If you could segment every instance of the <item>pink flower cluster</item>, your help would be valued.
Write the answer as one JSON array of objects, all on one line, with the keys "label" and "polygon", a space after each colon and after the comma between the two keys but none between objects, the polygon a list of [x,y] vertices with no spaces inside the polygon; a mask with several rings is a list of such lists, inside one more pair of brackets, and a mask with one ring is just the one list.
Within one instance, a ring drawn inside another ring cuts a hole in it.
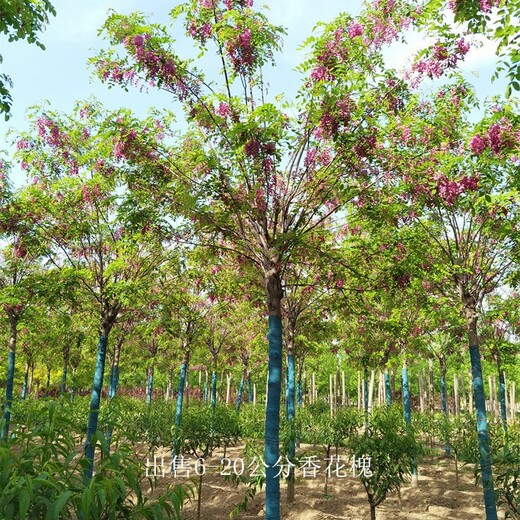
[{"label": "pink flower cluster", "polygon": [[448,206],[452,206],[458,197],[466,191],[475,191],[478,189],[479,175],[471,176],[464,176],[458,181],[448,179],[444,174],[438,175],[436,180],[437,184],[437,193]]},{"label": "pink flower cluster", "polygon": [[228,10],[230,10],[234,8],[239,8],[252,7],[254,3],[254,0],[224,0],[224,4]]},{"label": "pink flower cluster", "polygon": [[254,62],[254,57],[252,43],[252,34],[250,28],[246,28],[243,32],[242,31],[234,41],[228,40],[226,44],[226,50],[234,69],[237,73],[242,74],[249,72],[253,68]]},{"label": "pink flower cluster", "polygon": [[58,125],[46,116],[43,116],[38,119],[36,123],[38,128],[38,132],[40,136],[44,138],[45,142],[49,145],[53,147],[57,147],[63,144],[64,140],[66,136],[62,134]]},{"label": "pink flower cluster", "polygon": [[321,65],[312,70],[310,76],[312,80],[316,82],[321,81],[329,81],[334,79],[334,77],[330,71],[326,66]]},{"label": "pink flower cluster", "polygon": [[95,184],[91,189],[88,185],[83,185],[82,190],[82,198],[83,202],[89,204],[93,204],[95,199],[99,199],[101,196],[101,191],[99,185]]},{"label": "pink flower cluster", "polygon": [[244,153],[249,157],[256,158],[258,155],[260,151],[260,145],[258,141],[256,139],[252,138],[245,144],[244,149]]},{"label": "pink flower cluster", "polygon": [[[184,76],[178,72],[177,67],[173,58],[166,55],[151,48],[149,42],[151,35],[146,33],[124,38],[123,43],[129,52],[134,55],[135,59],[140,66],[146,70],[148,80],[154,85],[159,81],[182,100],[187,99],[191,92],[197,91],[199,87],[198,83],[193,80],[189,80]],[[121,81],[126,81],[123,74]]]},{"label": "pink flower cluster", "polygon": [[348,34],[351,39],[362,35],[364,31],[364,26],[361,24],[354,22],[348,28]]},{"label": "pink flower cluster", "polygon": [[487,13],[491,11],[494,6],[498,6],[500,2],[500,0],[480,0],[480,9],[485,13]]},{"label": "pink flower cluster", "polygon": [[517,141],[520,141],[520,134],[514,135],[511,123],[505,119],[502,119],[499,123],[495,123],[490,126],[486,135],[477,134],[471,138],[469,145],[470,151],[475,155],[479,155],[483,153],[488,146],[496,157],[505,149],[514,147]]},{"label": "pink flower cluster", "polygon": [[310,76],[313,81],[333,80],[335,75],[330,71],[334,68],[335,64],[345,62],[348,56],[348,47],[344,39],[345,32],[343,28],[339,28],[334,31],[333,38],[326,42],[325,46],[316,57],[316,61],[318,62],[318,66],[311,71]]},{"label": "pink flower cluster", "polygon": [[415,63],[412,67],[412,71],[406,74],[407,78],[411,80],[412,86],[416,86],[422,76],[426,76],[432,79],[441,77],[447,69],[452,69],[456,67],[459,61],[466,55],[470,48],[470,44],[463,39],[459,39],[454,50],[450,50],[445,46],[438,43],[434,45],[431,52],[432,56],[429,58],[422,58]]},{"label": "pink flower cluster", "polygon": [[117,63],[105,60],[98,60],[96,63],[96,67],[100,76],[103,81],[112,81],[112,82],[124,85],[134,84],[137,85],[138,81],[135,75],[135,71],[131,69],[125,69],[120,66]]},{"label": "pink flower cluster", "polygon": [[229,104],[221,101],[215,111],[217,115],[224,118],[228,118],[232,116],[232,110]]},{"label": "pink flower cluster", "polygon": [[204,23],[198,26],[193,19],[188,27],[188,32],[191,37],[196,40],[201,42],[203,45],[212,35],[212,27],[209,23]]}]

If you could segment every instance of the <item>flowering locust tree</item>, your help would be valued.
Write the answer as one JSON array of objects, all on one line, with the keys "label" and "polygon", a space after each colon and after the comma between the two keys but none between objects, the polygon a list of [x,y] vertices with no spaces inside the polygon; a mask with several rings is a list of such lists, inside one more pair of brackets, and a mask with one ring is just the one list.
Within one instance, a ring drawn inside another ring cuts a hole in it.
[{"label": "flowering locust tree", "polygon": [[[497,518],[491,471],[491,462],[479,348],[478,321],[486,297],[505,280],[512,269],[518,236],[518,187],[519,115],[513,105],[497,102],[491,106],[482,120],[474,126],[468,122],[467,115],[474,102],[470,88],[463,82],[459,81],[441,88],[433,100],[416,99],[414,108],[411,100],[409,116],[401,121],[392,139],[399,144],[400,153],[394,155],[394,168],[401,171],[400,197],[407,194],[402,213],[413,217],[413,222],[423,228],[437,260],[430,264],[426,256],[425,280],[433,280],[437,289],[458,306],[464,318],[471,360],[486,514],[488,520]],[[410,169],[412,162],[416,168]]]},{"label": "flowering locust tree", "polygon": [[[25,189],[24,198],[30,212],[27,216],[35,229],[42,253],[56,267],[64,281],[73,280],[86,296],[99,321],[99,336],[96,366],[90,406],[85,454],[89,464],[85,476],[87,480],[92,476],[94,455],[93,437],[96,432],[109,334],[121,310],[131,305],[141,282],[157,268],[163,257],[162,246],[157,228],[160,224],[139,200],[139,188],[146,174],[144,170],[136,171],[125,159],[132,155],[132,134],[126,134],[130,116],[127,112],[105,113],[97,102],[78,103],[75,113],[69,116],[39,110],[34,114],[29,132],[21,137],[17,143],[22,169],[33,175],[32,184]],[[159,139],[161,123],[152,118],[138,123],[148,143],[155,143]],[[147,153],[153,154],[149,144]],[[142,139],[139,146],[145,146]]]},{"label": "flowering locust tree", "polygon": [[8,165],[0,160],[0,237],[4,245],[0,250],[0,305],[9,325],[6,385],[3,417],[4,421],[0,436],[5,439],[8,434],[13,394],[16,352],[19,328],[31,302],[34,298],[41,281],[41,269],[39,265],[39,251],[34,242],[31,226],[27,224],[25,217],[26,211],[22,198],[19,193],[13,192],[8,181]]},{"label": "flowering locust tree", "polygon": [[[195,64],[178,56],[173,40],[163,27],[148,23],[142,15],[111,15],[103,26],[102,32],[111,46],[92,60],[102,81],[127,87],[132,84],[151,85],[168,91],[183,106],[187,128],[158,161],[160,172],[166,167],[171,177],[170,199],[214,245],[227,249],[256,266],[262,274],[269,317],[269,375],[265,443],[266,481],[266,519],[280,519],[280,493],[277,463],[279,456],[279,417],[282,359],[282,307],[284,266],[298,250],[304,248],[309,236],[319,237],[331,215],[338,212],[346,200],[369,189],[374,179],[383,177],[383,166],[377,162],[378,143],[385,142],[386,129],[404,106],[400,97],[403,81],[384,67],[383,48],[398,39],[402,30],[414,22],[417,15],[413,2],[377,1],[355,20],[344,13],[308,42],[311,53],[300,69],[305,79],[296,103],[289,112],[287,104],[273,101],[268,96],[263,66],[273,61],[274,52],[280,48],[281,28],[273,26],[261,12],[254,10],[252,0],[191,0],[173,9],[173,18],[183,22],[187,34],[200,50],[199,60],[207,55],[211,45],[217,52],[221,75],[218,81],[208,80]],[[134,157],[136,164],[150,164],[150,157]]]},{"label": "flowering locust tree", "polygon": [[426,10],[432,14],[432,18],[446,27],[446,14],[451,12],[454,16],[455,22],[462,24],[467,31],[476,34],[481,34],[496,42],[497,46],[496,53],[499,58],[495,73],[492,79],[496,79],[504,71],[508,82],[505,93],[508,98],[512,91],[520,91],[520,63],[518,59],[518,45],[520,34],[517,21],[520,15],[520,0],[429,0],[426,4]]}]

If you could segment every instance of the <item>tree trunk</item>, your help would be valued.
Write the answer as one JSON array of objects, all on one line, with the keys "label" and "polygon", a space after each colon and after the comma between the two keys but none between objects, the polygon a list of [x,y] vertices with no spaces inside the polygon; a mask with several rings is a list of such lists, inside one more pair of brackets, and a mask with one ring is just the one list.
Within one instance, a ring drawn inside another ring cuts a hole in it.
[{"label": "tree trunk", "polygon": [[241,405],[245,378],[246,376],[246,369],[244,369],[243,372],[242,376],[240,380],[237,396],[236,408],[237,412],[240,412]]},{"label": "tree trunk", "polygon": [[30,365],[29,362],[26,362],[26,366],[25,367],[23,384],[21,396],[21,399],[24,400],[26,399],[28,384],[29,369]]},{"label": "tree trunk", "polygon": [[60,394],[63,398],[66,392],[67,373],[69,361],[69,358],[70,348],[68,344],[63,348],[63,361],[62,376],[61,387]]},{"label": "tree trunk", "polygon": [[283,293],[280,275],[273,265],[266,269],[265,279],[267,299],[269,328],[268,337],[269,344],[268,357],[268,394],[266,406],[265,441],[266,484],[265,513],[265,520],[280,520],[280,480],[277,465],[279,457],[280,401],[281,392],[282,350],[282,335],[281,302]]},{"label": "tree trunk", "polygon": [[499,385],[498,389],[500,396],[500,416],[502,419],[502,427],[504,428],[504,432],[507,433],[507,417],[506,394],[506,378],[500,362],[500,357],[497,358],[498,377],[498,381]]},{"label": "tree trunk", "polygon": [[87,431],[87,439],[85,445],[85,457],[88,461],[88,465],[84,476],[85,484],[92,479],[94,463],[94,454],[95,446],[92,439],[97,430],[103,380],[108,340],[107,332],[99,337],[96,363],[90,403],[90,408]]},{"label": "tree trunk", "polygon": [[18,319],[17,317],[9,316],[10,326],[9,348],[8,355],[8,360],[6,384],[4,412],[4,417],[5,423],[1,435],[1,439],[6,439],[8,434],[10,422],[14,383],[15,363],[15,358],[17,337]]},{"label": "tree trunk", "polygon": [[109,398],[112,399],[116,396],[117,392],[118,385],[119,379],[119,365],[121,348],[124,340],[121,337],[117,342],[114,349],[114,356],[111,369],[110,383],[109,394]]},{"label": "tree trunk", "polygon": [[456,418],[457,417],[461,416],[460,415],[459,394],[458,387],[458,376],[456,372],[454,375],[454,406]]},{"label": "tree trunk", "polygon": [[72,375],[70,389],[70,397],[72,403],[74,401],[75,389],[75,379],[76,369],[73,365],[72,370]]},{"label": "tree trunk", "polygon": [[429,358],[429,403],[430,411],[433,415],[435,409],[434,392],[434,379],[433,364],[433,360]]},{"label": "tree trunk", "polygon": [[387,369],[385,372],[385,383],[386,403],[387,407],[391,407],[391,394],[390,379],[390,375]]},{"label": "tree trunk", "polygon": [[[446,379],[446,362],[443,356],[440,360],[441,376],[440,380],[441,388],[441,403],[442,411],[447,422],[449,416],[447,404]],[[449,443],[449,439],[445,439],[445,452],[446,456],[450,456],[451,450]]]},{"label": "tree trunk", "polygon": [[34,371],[35,367],[35,363],[33,362],[31,362],[30,369],[30,373],[28,391],[28,395],[31,395],[33,389]]},{"label": "tree trunk", "polygon": [[52,368],[48,366],[47,369],[46,388],[45,393],[45,397],[49,397],[50,383],[51,378],[51,374]]},{"label": "tree trunk", "polygon": [[216,409],[217,395],[217,379],[216,370],[213,370],[212,375],[212,381],[211,402],[211,407],[213,411]]},{"label": "tree trunk", "polygon": [[92,440],[97,430],[101,398],[102,388],[105,366],[108,342],[108,336],[118,314],[118,306],[111,306],[103,314],[101,323],[94,377],[91,395],[90,406],[87,429],[87,437],[84,449],[85,457],[88,462],[84,475],[84,481],[86,486],[91,479],[93,474],[94,464],[94,456],[95,446]]},{"label": "tree trunk", "polygon": [[491,466],[491,459],[488,427],[487,422],[484,391],[482,377],[482,370],[478,343],[477,326],[477,312],[475,308],[469,308],[465,307],[465,313],[467,322],[469,347],[472,371],[473,385],[475,403],[477,422],[477,428],[480,457],[480,461],[486,516],[486,520],[497,520],[497,512],[495,499]]},{"label": "tree trunk", "polygon": [[180,440],[178,436],[178,432],[180,425],[182,411],[183,397],[190,354],[189,349],[185,345],[183,362],[182,362],[180,370],[180,376],[178,388],[177,403],[176,407],[175,420],[174,427],[175,425],[174,442],[174,456],[178,455],[180,451]]},{"label": "tree trunk", "polygon": [[[406,360],[403,361],[402,376],[402,389],[403,397],[404,413],[405,421],[407,429],[411,426],[411,414],[410,399],[409,388],[408,373],[407,369]],[[417,487],[418,483],[418,478],[416,462],[415,460],[412,460],[412,468],[411,487]]]},{"label": "tree trunk", "polygon": [[146,403],[147,405],[151,405],[153,394],[153,388],[154,370],[154,366],[150,366],[148,370],[147,384],[146,395]]},{"label": "tree trunk", "polygon": [[166,400],[171,400],[173,397],[173,369],[171,366],[168,371],[168,376],[166,394]]},{"label": "tree trunk", "polygon": [[[295,455],[295,425],[294,421],[295,415],[295,365],[294,340],[296,325],[295,320],[289,320],[287,334],[287,392],[286,415],[290,437],[288,451],[289,460],[293,462]],[[287,478],[287,500],[290,504],[294,501],[295,491],[295,480],[294,467],[290,466],[289,470],[289,474]]]}]

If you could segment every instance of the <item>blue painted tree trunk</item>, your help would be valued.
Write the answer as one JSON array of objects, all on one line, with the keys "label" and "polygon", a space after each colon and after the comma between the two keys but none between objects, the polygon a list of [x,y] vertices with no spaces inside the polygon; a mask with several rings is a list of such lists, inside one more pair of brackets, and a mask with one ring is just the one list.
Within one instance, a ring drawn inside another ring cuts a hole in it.
[{"label": "blue painted tree trunk", "polygon": [[214,412],[216,408],[217,396],[217,375],[215,369],[212,373],[212,378],[211,403],[211,407]]},{"label": "blue painted tree trunk", "polygon": [[301,407],[303,402],[302,393],[302,384],[301,377],[300,377],[297,382],[297,403],[299,407]]},{"label": "blue painted tree trunk", "polygon": [[94,454],[95,446],[92,440],[97,430],[102,389],[108,340],[108,336],[102,335],[99,338],[95,371],[90,403],[90,409],[87,430],[87,439],[85,445],[85,457],[88,461],[88,465],[85,471],[84,480],[87,484],[92,477],[94,465]]},{"label": "blue painted tree trunk", "polygon": [[184,359],[180,369],[180,376],[178,388],[177,402],[176,406],[175,419],[174,426],[175,424],[174,441],[174,456],[178,455],[180,451],[180,439],[178,433],[180,425],[182,413],[183,398],[185,385],[188,366],[189,360],[189,352],[185,350]]},{"label": "blue painted tree trunk", "polygon": [[147,384],[146,399],[146,403],[147,405],[151,405],[153,393],[153,385],[154,371],[154,367],[151,367],[148,372]]},{"label": "blue painted tree trunk", "polygon": [[402,372],[402,390],[403,398],[404,414],[405,422],[408,427],[411,421],[411,415],[410,400],[409,389],[408,374],[406,365],[403,365]]},{"label": "blue painted tree trunk", "polygon": [[27,363],[26,366],[24,374],[23,387],[22,385],[21,399],[24,400],[26,399],[28,383],[29,367],[29,363]]},{"label": "blue painted tree trunk", "polygon": [[60,393],[61,397],[64,397],[66,392],[67,371],[67,365],[64,365],[63,367],[62,376],[61,389]]},{"label": "blue painted tree trunk", "polygon": [[501,414],[502,425],[505,432],[507,433],[507,422],[506,399],[506,391],[505,376],[503,371],[499,366],[499,395]]},{"label": "blue painted tree trunk", "polygon": [[75,375],[76,369],[74,366],[72,369],[72,374],[70,388],[70,397],[72,403],[74,401],[75,393]]},{"label": "blue painted tree trunk", "polygon": [[117,391],[119,382],[119,364],[121,349],[122,345],[124,341],[124,338],[120,338],[117,342],[114,349],[114,357],[112,362],[110,376],[109,399],[113,399],[117,395]]},{"label": "blue painted tree trunk", "polygon": [[45,397],[49,397],[50,385],[51,374],[52,368],[48,366],[47,371],[46,388],[45,393]]},{"label": "blue painted tree trunk", "polygon": [[491,458],[489,436],[486,413],[484,389],[482,377],[482,369],[478,344],[469,346],[471,363],[475,404],[477,423],[477,429],[479,448],[480,461],[486,516],[486,520],[497,520],[497,513],[493,485],[493,481],[491,467]]},{"label": "blue painted tree trunk", "polygon": [[112,399],[117,395],[118,384],[119,380],[119,366],[117,365],[113,365],[111,370],[110,381],[109,394],[109,398]]},{"label": "blue painted tree trunk", "polygon": [[3,416],[5,421],[2,431],[1,436],[2,439],[7,439],[10,423],[12,402],[13,398],[14,376],[15,372],[15,359],[17,335],[17,330],[18,320],[16,319],[10,318],[10,330],[9,347],[7,368],[6,387],[5,395],[4,412]]},{"label": "blue painted tree trunk", "polygon": [[237,412],[239,412],[241,407],[242,398],[244,382],[243,376],[240,381],[237,397],[236,408]]},{"label": "blue painted tree trunk", "polygon": [[251,375],[252,374],[248,373],[247,377],[247,381],[248,387],[247,385],[248,399],[248,403],[251,403],[253,400],[252,383],[251,379]]},{"label": "blue painted tree trunk", "polygon": [[[287,365],[287,405],[286,409],[287,413],[287,420],[289,427],[290,436],[289,441],[288,452],[289,460],[294,461],[295,454],[296,432],[294,427],[295,411],[295,399],[296,395],[295,380],[295,357],[293,351],[293,331],[291,331],[288,348]],[[290,466],[288,478],[288,502],[293,502],[294,498],[294,468]]]},{"label": "blue painted tree trunk", "polygon": [[390,376],[388,371],[385,371],[385,391],[386,403],[387,407],[391,407],[391,393]]},{"label": "blue painted tree trunk", "polygon": [[266,492],[265,513],[265,520],[280,520],[280,486],[279,469],[277,465],[279,457],[279,423],[281,387],[282,353],[282,321],[280,315],[269,315],[269,331],[268,335],[269,347],[268,376],[268,393],[266,410],[265,433]]},{"label": "blue painted tree trunk", "polygon": [[[448,420],[447,394],[446,387],[446,369],[445,364],[441,361],[441,375],[440,379],[441,391],[441,397],[442,411],[446,421]],[[451,450],[449,443],[449,439],[445,439],[446,442],[445,447],[445,452],[446,456],[450,456]]]},{"label": "blue painted tree trunk", "polygon": [[[403,396],[404,416],[407,429],[411,427],[411,412],[410,399],[409,386],[408,373],[406,363],[403,363],[402,374],[402,390]],[[417,484],[417,467],[416,462],[414,458],[412,458],[412,485],[414,488]]]}]

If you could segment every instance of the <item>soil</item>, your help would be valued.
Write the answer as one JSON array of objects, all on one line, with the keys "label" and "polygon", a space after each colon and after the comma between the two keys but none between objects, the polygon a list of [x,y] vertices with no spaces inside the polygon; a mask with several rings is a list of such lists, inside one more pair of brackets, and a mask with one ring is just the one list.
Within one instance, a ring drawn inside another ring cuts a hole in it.
[{"label": "soil", "polygon": [[[419,487],[412,488],[410,482],[402,485],[400,501],[396,492],[392,492],[377,508],[376,520],[394,520],[398,519],[417,520],[485,520],[482,488],[475,481],[472,466],[459,466],[459,484],[456,483],[454,460],[440,456],[423,460],[419,467]],[[283,480],[281,487],[283,520],[368,520],[370,516],[366,493],[361,483],[350,473],[341,479],[333,475],[329,480],[327,494],[324,493],[325,475],[323,467],[314,478],[303,478],[301,470],[296,471],[297,478],[294,503],[288,504],[286,499],[287,487]],[[200,520],[229,520],[231,511],[243,500],[246,490],[243,484],[236,486],[219,474],[222,467],[218,467],[222,454],[216,453],[206,463],[206,470],[203,479]],[[265,491],[260,489],[255,497],[249,500],[247,510],[234,517],[240,520],[258,520],[264,517]],[[168,472],[172,456],[163,451],[166,470],[165,476],[157,479],[156,494],[169,485],[187,480]],[[194,498],[186,504],[182,514],[182,520],[197,520],[197,499],[196,492]],[[232,462],[241,456],[241,448],[229,448],[227,455]],[[190,457],[192,484],[195,490],[198,479],[194,474],[193,464],[196,458]],[[500,513],[498,518],[503,519],[505,514]]]}]

